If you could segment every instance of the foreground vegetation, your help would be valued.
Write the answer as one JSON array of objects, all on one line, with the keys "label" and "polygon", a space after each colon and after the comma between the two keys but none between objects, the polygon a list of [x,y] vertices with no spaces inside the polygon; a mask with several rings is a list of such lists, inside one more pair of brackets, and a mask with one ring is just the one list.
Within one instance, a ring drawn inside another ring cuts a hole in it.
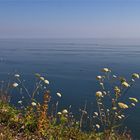
[{"label": "foreground vegetation", "polygon": [[[112,74],[111,70],[107,68],[103,68],[101,76],[97,76],[97,80],[100,86],[100,90],[96,92],[97,109],[98,111],[91,113],[93,114],[89,117],[87,108],[85,104],[83,109],[80,110],[81,116],[78,120],[74,118],[74,114],[71,111],[71,107],[62,109],[64,110],[59,111],[59,101],[52,105],[50,104],[51,98],[51,94],[49,90],[47,90],[50,81],[47,80],[39,74],[35,74],[36,80],[35,87],[32,93],[29,92],[19,74],[14,74],[15,80],[9,80],[8,83],[1,81],[0,98],[0,140],[87,140],[132,140],[131,134],[128,130],[124,129],[123,122],[127,117],[127,111],[135,106],[138,101],[135,97],[126,97],[129,95],[125,93],[132,87],[136,79],[139,79],[139,75],[137,73],[133,73],[129,81],[122,77],[117,76]],[[11,93],[14,90],[18,90],[19,96],[21,96],[21,100],[17,101],[20,107],[14,107],[11,103]],[[41,103],[37,101],[37,96],[43,95],[43,102]],[[60,92],[55,94],[60,98],[63,96]],[[87,125],[88,131],[84,130],[85,125]]]}]

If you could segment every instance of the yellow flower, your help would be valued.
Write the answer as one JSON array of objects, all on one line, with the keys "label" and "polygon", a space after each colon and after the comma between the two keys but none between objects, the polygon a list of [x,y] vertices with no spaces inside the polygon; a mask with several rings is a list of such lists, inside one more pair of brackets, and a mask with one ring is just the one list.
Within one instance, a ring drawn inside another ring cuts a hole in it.
[{"label": "yellow flower", "polygon": [[127,82],[123,81],[125,82],[122,82],[122,85],[127,88],[127,87],[131,87],[130,86]]},{"label": "yellow flower", "polygon": [[118,103],[118,104],[120,108],[125,109],[129,108],[127,107],[129,106],[121,102]]},{"label": "yellow flower", "polygon": [[103,97],[103,95],[101,91],[97,91],[99,92],[96,92],[96,97]]},{"label": "yellow flower", "polygon": [[135,73],[133,73],[132,76],[132,78],[137,79],[139,79],[140,78],[139,74]]},{"label": "yellow flower", "polygon": [[131,102],[136,102],[137,104],[138,100],[138,99],[130,97],[129,96],[129,100],[133,101]]}]

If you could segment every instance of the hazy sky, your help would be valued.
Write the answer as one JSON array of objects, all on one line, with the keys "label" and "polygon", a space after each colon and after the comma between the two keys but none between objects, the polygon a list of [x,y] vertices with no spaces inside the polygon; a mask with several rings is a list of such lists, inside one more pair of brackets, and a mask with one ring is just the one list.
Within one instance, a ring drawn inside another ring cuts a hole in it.
[{"label": "hazy sky", "polygon": [[16,37],[23,38],[62,38],[96,38],[140,38],[140,0],[0,0],[0,38],[18,38]]}]

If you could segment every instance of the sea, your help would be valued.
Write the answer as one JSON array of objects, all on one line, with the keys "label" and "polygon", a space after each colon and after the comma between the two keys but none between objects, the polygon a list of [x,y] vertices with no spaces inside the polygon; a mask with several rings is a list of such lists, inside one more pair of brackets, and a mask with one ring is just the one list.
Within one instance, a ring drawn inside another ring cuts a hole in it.
[{"label": "sea", "polygon": [[[117,76],[123,76],[127,78],[127,79],[131,79],[131,75],[134,73],[140,73],[140,39],[90,39],[86,39],[82,38],[80,39],[0,39],[0,81],[5,81],[9,79],[9,76],[14,82],[14,74],[19,74],[21,78],[31,93],[34,88],[35,80],[34,74],[38,73],[47,79],[50,83],[47,87],[51,92],[51,100],[59,101],[59,110],[61,111],[62,108],[69,108],[71,105],[71,109],[74,113],[78,113],[80,109],[84,108],[85,101],[88,105],[89,110],[97,111],[96,103],[95,92],[100,90],[99,84],[95,77],[98,75],[102,75],[101,68],[107,68],[111,69],[112,73]],[[131,130],[134,136],[138,139],[140,139],[140,104],[138,103],[136,107],[128,111],[128,117],[125,121],[126,126]],[[137,97],[140,101],[140,80],[137,80],[133,87],[128,91],[125,98],[132,97]],[[22,99],[18,92],[12,92],[12,103],[18,106],[18,101]],[[57,92],[61,93],[62,97],[60,99],[56,94]],[[41,101],[42,95],[38,95],[37,100]]]}]

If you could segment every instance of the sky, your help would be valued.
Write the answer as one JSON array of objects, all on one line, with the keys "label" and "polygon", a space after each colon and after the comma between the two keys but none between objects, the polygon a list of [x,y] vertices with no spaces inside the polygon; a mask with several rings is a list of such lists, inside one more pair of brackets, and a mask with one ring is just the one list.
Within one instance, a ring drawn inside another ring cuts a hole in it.
[{"label": "sky", "polygon": [[140,38],[140,0],[0,0],[0,38]]}]

